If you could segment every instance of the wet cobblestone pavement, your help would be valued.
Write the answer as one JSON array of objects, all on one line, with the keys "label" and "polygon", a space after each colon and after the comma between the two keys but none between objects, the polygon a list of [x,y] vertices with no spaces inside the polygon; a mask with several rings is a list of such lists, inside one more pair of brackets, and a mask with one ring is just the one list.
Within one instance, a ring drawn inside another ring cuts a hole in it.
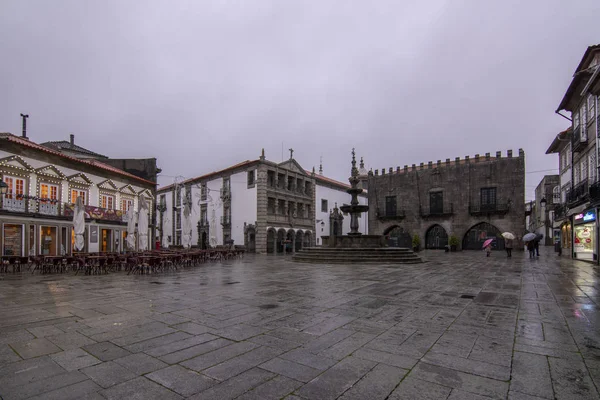
[{"label": "wet cobblestone pavement", "polygon": [[548,247],[536,261],[517,251],[511,260],[496,251],[489,259],[481,252],[446,253],[424,252],[425,264],[400,266],[327,266],[292,263],[289,258],[246,255],[245,259],[205,265],[169,274],[150,276],[128,276],[121,272],[98,276],[8,274],[0,275],[0,394],[3,399],[283,399],[501,399],[522,400],[545,399],[599,399],[600,382],[600,290],[598,266],[558,257]]}]

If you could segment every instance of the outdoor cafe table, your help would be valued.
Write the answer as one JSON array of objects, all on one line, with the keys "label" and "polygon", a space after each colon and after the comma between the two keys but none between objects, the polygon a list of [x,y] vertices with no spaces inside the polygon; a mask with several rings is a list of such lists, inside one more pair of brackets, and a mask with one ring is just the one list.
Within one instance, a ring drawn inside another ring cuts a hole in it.
[{"label": "outdoor cafe table", "polygon": [[8,267],[11,266],[13,267],[13,272],[15,272],[18,267],[20,269],[24,265],[28,265],[29,261],[29,257],[18,256],[12,255],[5,255],[0,257],[0,272],[8,272]]}]

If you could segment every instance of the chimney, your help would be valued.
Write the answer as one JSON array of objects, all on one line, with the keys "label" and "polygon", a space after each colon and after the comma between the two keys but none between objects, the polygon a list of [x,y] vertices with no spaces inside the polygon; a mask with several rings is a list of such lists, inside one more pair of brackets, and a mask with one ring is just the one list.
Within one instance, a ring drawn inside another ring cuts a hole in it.
[{"label": "chimney", "polygon": [[74,144],[74,134],[70,134],[70,143],[72,147]]},{"label": "chimney", "polygon": [[22,117],[22,138],[28,140],[26,132],[26,121],[29,116],[28,114],[22,114],[21,112],[20,116]]}]

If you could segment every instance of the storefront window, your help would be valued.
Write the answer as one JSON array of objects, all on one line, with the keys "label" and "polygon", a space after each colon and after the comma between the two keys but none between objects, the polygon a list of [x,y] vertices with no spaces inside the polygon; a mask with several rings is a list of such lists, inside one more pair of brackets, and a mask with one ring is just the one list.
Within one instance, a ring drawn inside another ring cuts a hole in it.
[{"label": "storefront window", "polygon": [[596,224],[596,214],[594,210],[590,210],[574,216],[573,238],[573,242],[575,258],[589,260],[594,260],[595,256],[594,254],[596,246],[595,228]]},{"label": "storefront window", "polygon": [[23,256],[23,225],[9,224],[4,224],[3,231],[3,255],[8,255]]},{"label": "storefront window", "polygon": [[35,256],[36,254],[36,226],[34,225],[30,225],[29,228],[29,244],[28,242],[29,250],[29,256]]},{"label": "storefront window", "polygon": [[57,243],[58,245],[57,236],[57,227],[41,226],[40,229],[40,254],[53,256],[57,255]]}]

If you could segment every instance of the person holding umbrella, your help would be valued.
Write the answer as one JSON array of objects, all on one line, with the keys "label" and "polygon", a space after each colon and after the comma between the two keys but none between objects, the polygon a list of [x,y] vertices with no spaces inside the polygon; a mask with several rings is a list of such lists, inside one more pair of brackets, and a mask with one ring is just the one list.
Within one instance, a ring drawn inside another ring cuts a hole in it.
[{"label": "person holding umbrella", "polygon": [[505,249],[507,254],[507,258],[511,258],[512,256],[513,240],[516,238],[515,235],[509,232],[505,232],[501,234],[505,239]]},{"label": "person holding umbrella", "polygon": [[492,243],[494,239],[494,238],[490,239],[487,239],[483,244],[483,248],[485,249],[486,253],[486,257],[490,257],[490,256],[492,249]]}]

